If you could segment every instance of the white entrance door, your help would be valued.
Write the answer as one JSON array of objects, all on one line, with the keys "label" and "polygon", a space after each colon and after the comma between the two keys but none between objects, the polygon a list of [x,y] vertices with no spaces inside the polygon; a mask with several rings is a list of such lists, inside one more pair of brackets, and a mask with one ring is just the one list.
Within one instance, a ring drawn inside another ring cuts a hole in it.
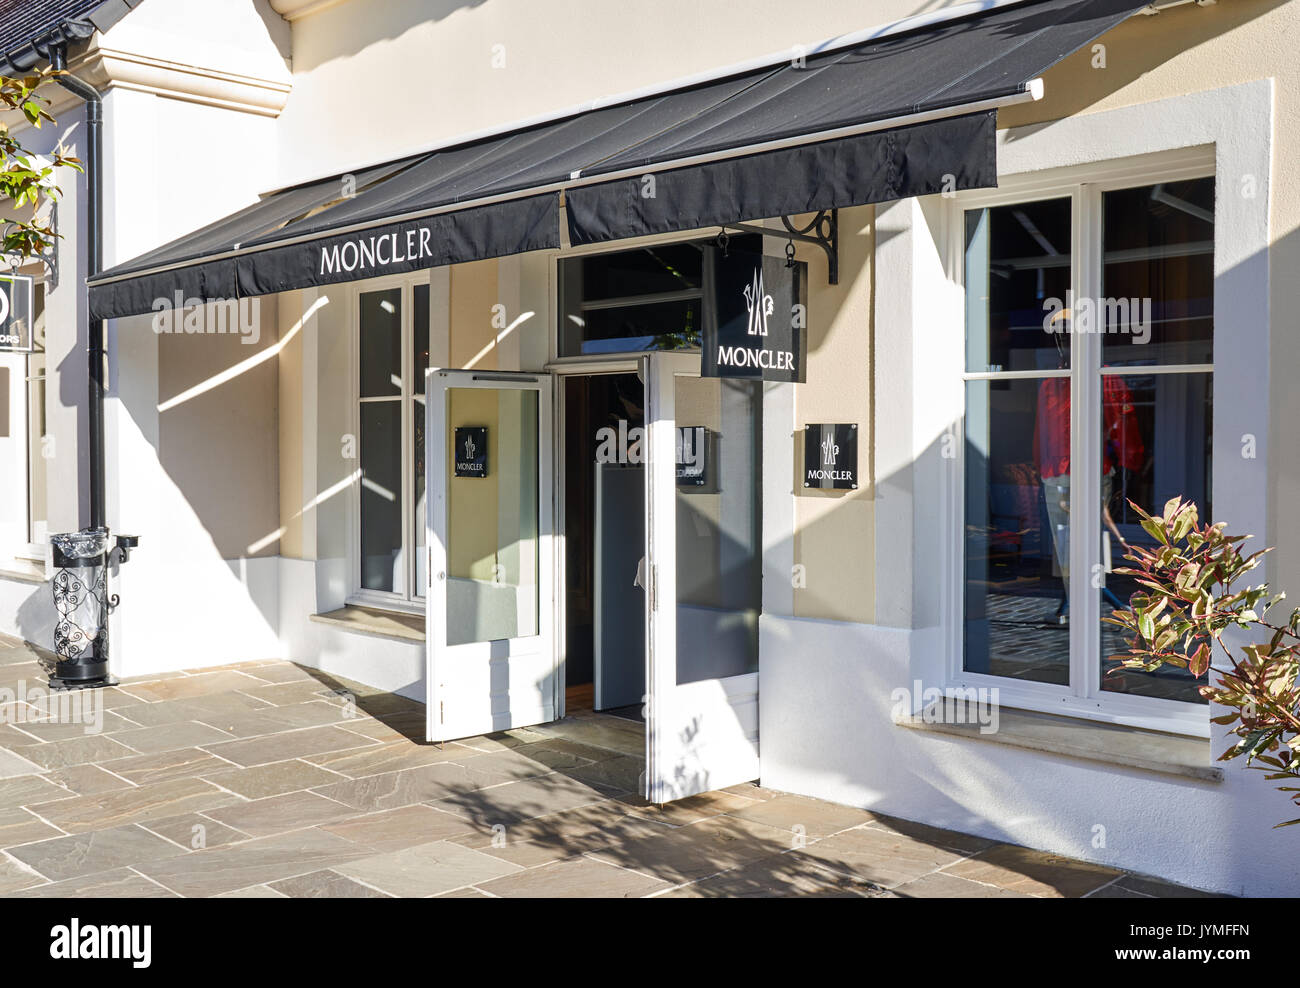
[{"label": "white entrance door", "polygon": [[758,619],[761,608],[761,383],[699,377],[698,354],[658,353],[645,357],[647,447],[646,468],[647,745],[646,798],[660,803],[758,778]]},{"label": "white entrance door", "polygon": [[427,736],[430,741],[448,740],[555,720],[558,690],[554,643],[552,421],[552,379],[544,374],[434,370],[429,372],[426,429],[428,586],[427,599]]}]

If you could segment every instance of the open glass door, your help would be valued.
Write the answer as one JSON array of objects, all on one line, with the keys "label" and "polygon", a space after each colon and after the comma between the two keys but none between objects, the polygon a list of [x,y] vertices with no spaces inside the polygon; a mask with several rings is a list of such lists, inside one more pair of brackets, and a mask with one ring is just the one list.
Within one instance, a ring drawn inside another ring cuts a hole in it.
[{"label": "open glass door", "polygon": [[552,483],[552,380],[548,375],[437,370],[429,371],[426,429],[428,591],[427,596],[427,738],[439,742],[555,720],[558,689],[554,649]]},{"label": "open glass door", "polygon": [[699,377],[699,354],[657,353],[645,357],[647,444],[646,470],[647,746],[646,799],[660,803],[758,778],[758,619],[761,608],[761,461],[762,383]]}]

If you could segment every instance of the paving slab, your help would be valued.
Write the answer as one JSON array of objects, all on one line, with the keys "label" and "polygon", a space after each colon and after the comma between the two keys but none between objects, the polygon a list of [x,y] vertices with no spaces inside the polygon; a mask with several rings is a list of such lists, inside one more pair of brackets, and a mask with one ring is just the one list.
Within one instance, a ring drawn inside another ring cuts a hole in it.
[{"label": "paving slab", "polygon": [[447,841],[436,841],[354,861],[336,866],[334,870],[364,884],[401,897],[422,897],[435,895],[468,885],[480,885],[492,879],[524,870],[517,865]]},{"label": "paving slab", "polygon": [[944,872],[935,872],[897,886],[892,891],[895,896],[910,898],[1021,898],[1030,897],[1026,894],[997,886],[972,881]]},{"label": "paving slab", "polygon": [[237,670],[221,670],[206,673],[157,679],[146,682],[121,685],[121,691],[142,700],[155,701],[173,700],[241,690],[247,691],[249,687],[255,688],[263,685],[261,681]]},{"label": "paving slab", "polygon": [[956,876],[1038,896],[1055,897],[1079,897],[1110,883],[1123,873],[1116,870],[1018,846],[1002,844],[981,852],[976,856],[945,868],[946,872]]},{"label": "paving slab", "polygon": [[143,862],[187,853],[184,849],[136,825],[50,839],[9,849],[8,853],[51,881],[62,881],[131,866]]},{"label": "paving slab", "polygon": [[234,763],[246,767],[344,749],[365,747],[375,742],[334,726],[326,726],[284,732],[266,736],[226,742],[204,746],[209,752]]},{"label": "paving slab", "polygon": [[619,897],[626,898],[643,897],[671,887],[668,883],[656,878],[586,857],[579,857],[524,870],[510,876],[480,883],[477,887],[491,896],[537,898]]},{"label": "paving slab", "polygon": [[231,739],[232,735],[211,726],[195,721],[176,723],[121,731],[113,735],[114,739],[143,754],[149,754],[209,744]]},{"label": "paving slab", "polygon": [[176,894],[147,879],[133,870],[123,868],[29,888],[13,894],[14,898],[177,898]]},{"label": "paving slab", "polygon": [[[97,763],[138,753],[106,735],[92,735],[64,740],[38,743],[21,749],[22,757],[44,769],[53,769],[89,763]],[[9,774],[17,775],[23,772],[15,771]]]},{"label": "paving slab", "polygon": [[449,838],[453,839],[471,832],[470,824],[462,818],[438,810],[423,803],[372,813],[325,825],[322,829],[377,851],[390,851]]},{"label": "paving slab", "polygon": [[[211,771],[231,768],[230,763],[197,748],[182,748],[151,754],[144,754],[102,762],[102,768],[130,784],[142,785],[184,778],[192,778]],[[122,786],[110,787],[105,784],[86,793],[111,791]]]},{"label": "paving slab", "polygon": [[0,809],[26,805],[33,805],[60,799],[71,798],[75,793],[57,784],[50,775],[29,775],[0,779]]},{"label": "paving slab", "polygon": [[62,831],[41,820],[29,811],[20,807],[0,809],[0,847],[10,848],[51,837],[63,835]]},{"label": "paving slab", "polygon": [[361,884],[337,872],[330,870],[322,870],[305,875],[297,876],[272,883],[269,888],[282,895],[292,898],[392,898],[388,894]]},{"label": "paving slab", "polygon": [[225,845],[139,865],[136,870],[181,895],[193,897],[207,897],[329,868],[369,854],[367,850],[339,836],[313,828],[275,836]]},{"label": "paving slab", "polygon": [[131,787],[132,782],[97,764],[84,764],[52,770],[44,774],[44,778],[69,790],[71,794],[85,795]]},{"label": "paving slab", "polygon": [[536,778],[494,786],[490,788],[461,792],[437,800],[433,805],[437,808],[469,820],[480,827],[507,826],[584,805],[605,801],[607,791],[557,773]]},{"label": "paving slab", "polygon": [[450,745],[443,747],[425,744],[421,745],[403,739],[396,742],[391,742],[356,750],[339,751],[307,756],[304,761],[350,778],[359,778],[472,757],[475,753],[469,749]]},{"label": "paving slab", "polygon": [[764,858],[663,893],[664,898],[769,898],[807,896],[826,898],[863,898],[877,896],[880,891],[876,886],[812,865],[807,859],[787,853]]},{"label": "paving slab", "polygon": [[821,838],[872,820],[870,814],[854,808],[801,796],[784,795],[760,801],[729,811],[729,815],[785,830],[808,837]]},{"label": "paving slab", "polygon": [[590,857],[637,871],[675,885],[697,880],[778,854],[788,848],[791,835],[786,831],[731,817],[724,816],[704,820],[648,837],[639,837],[588,852]]},{"label": "paving slab", "polygon": [[176,779],[133,788],[70,798],[31,807],[42,818],[69,833],[90,831],[176,815],[180,813],[214,808],[241,799],[199,779]]},{"label": "paving slab", "polygon": [[206,810],[203,814],[221,823],[255,837],[263,837],[298,829],[332,823],[355,816],[357,812],[354,808],[311,792],[302,791],[264,798]]},{"label": "paving slab", "polygon": [[200,774],[215,785],[250,799],[259,799],[308,789],[341,781],[341,777],[335,773],[298,759],[276,762],[245,768],[233,768],[228,762],[214,758],[213,768]]},{"label": "paving slab", "polygon": [[159,819],[146,821],[138,825],[188,850],[202,850],[248,840],[249,835],[197,813],[187,813]]},{"label": "paving slab", "polygon": [[480,773],[474,774],[460,764],[445,762],[417,768],[341,781],[318,787],[315,792],[363,811],[376,811],[469,794],[493,782],[503,782],[507,775],[493,779]]},{"label": "paving slab", "polygon": [[811,859],[836,872],[886,888],[897,886],[962,860],[962,855],[949,849],[883,830],[862,827],[848,830],[809,844],[805,848],[791,852]]}]

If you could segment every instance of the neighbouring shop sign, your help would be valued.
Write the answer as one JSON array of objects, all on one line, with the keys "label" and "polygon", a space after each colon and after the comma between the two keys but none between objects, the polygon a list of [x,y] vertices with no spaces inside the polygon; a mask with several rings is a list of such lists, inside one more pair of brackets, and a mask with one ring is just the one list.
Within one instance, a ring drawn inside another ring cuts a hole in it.
[{"label": "neighbouring shop sign", "polygon": [[708,430],[701,426],[677,427],[676,448],[676,482],[679,487],[688,487],[700,488],[708,486]]},{"label": "neighbouring shop sign", "polygon": [[14,275],[0,275],[0,351],[15,351],[30,352],[33,348],[33,280],[30,276]]},{"label": "neighbouring shop sign", "polygon": [[804,488],[837,490],[858,488],[858,428],[856,424],[810,424],[805,427],[804,458]]},{"label": "neighbouring shop sign", "polygon": [[714,251],[715,319],[706,321],[703,334],[702,376],[802,383],[806,378],[804,353],[806,309],[803,299],[806,267],[801,261],[789,266],[784,259],[734,249]]},{"label": "neighbouring shop sign", "polygon": [[488,476],[488,433],[486,427],[457,427],[454,431],[454,477],[473,477],[482,478]]}]

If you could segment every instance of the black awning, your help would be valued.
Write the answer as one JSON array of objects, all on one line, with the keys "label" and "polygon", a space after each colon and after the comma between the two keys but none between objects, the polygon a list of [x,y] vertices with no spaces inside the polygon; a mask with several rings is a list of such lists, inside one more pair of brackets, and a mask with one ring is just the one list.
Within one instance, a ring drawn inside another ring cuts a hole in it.
[{"label": "black awning", "polygon": [[1027,94],[1029,83],[1053,64],[1146,5],[1136,0],[1028,0],[945,21],[880,33],[876,38],[660,94],[637,98],[275,193],[230,217],[89,279],[92,319],[147,313],[158,298],[219,298],[263,294],[560,246],[560,194],[566,198],[570,242],[587,243],[877,202],[936,192],[996,185],[995,106]]}]

